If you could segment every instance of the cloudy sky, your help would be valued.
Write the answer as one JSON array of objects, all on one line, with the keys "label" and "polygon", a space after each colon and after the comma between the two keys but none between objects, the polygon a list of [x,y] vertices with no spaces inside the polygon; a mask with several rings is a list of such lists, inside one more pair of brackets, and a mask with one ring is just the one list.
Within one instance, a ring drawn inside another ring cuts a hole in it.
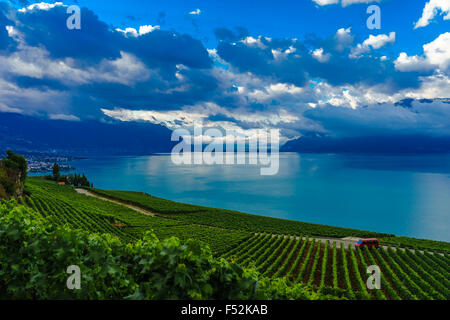
[{"label": "cloudy sky", "polygon": [[[314,133],[341,137],[348,136],[390,134],[420,134],[434,136],[450,136],[450,104],[436,98],[450,98],[450,0],[351,0],[205,1],[83,0],[45,3],[22,0],[0,1],[0,112],[14,112],[45,118],[72,121],[95,119],[103,121],[146,121],[163,124],[173,129],[201,121],[208,126],[217,126],[245,133],[261,128],[280,128],[284,140]],[[69,30],[66,25],[68,5],[81,6],[81,30]],[[375,3],[381,11],[381,29],[369,29],[366,22],[371,15],[366,9]]]}]

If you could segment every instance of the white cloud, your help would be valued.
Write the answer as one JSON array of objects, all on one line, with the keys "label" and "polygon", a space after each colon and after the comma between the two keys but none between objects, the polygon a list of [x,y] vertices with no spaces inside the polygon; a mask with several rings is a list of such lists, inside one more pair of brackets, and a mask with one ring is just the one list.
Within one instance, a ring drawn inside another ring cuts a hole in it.
[{"label": "white cloud", "polygon": [[324,54],[324,52],[323,48],[319,48],[321,49],[317,49],[311,52],[311,54],[313,57],[313,58],[322,63],[325,63],[329,61],[331,56],[331,54],[330,53]]},{"label": "white cloud", "polygon": [[403,97],[407,97],[417,99],[433,99],[437,98],[448,97],[450,90],[450,78],[443,74],[439,72],[431,76],[425,77],[420,78],[421,82],[421,86],[417,89],[405,89],[397,95]]},{"label": "white cloud", "polygon": [[368,39],[366,39],[362,44],[366,46],[370,46],[374,49],[378,49],[382,47],[388,43],[393,43],[395,42],[396,34],[395,32],[391,32],[388,36],[383,34],[376,36],[370,35]]},{"label": "white cloud", "polygon": [[261,49],[265,49],[268,47],[261,42],[262,37],[260,36],[257,37],[259,38],[255,38],[251,36],[248,36],[244,39],[240,41],[250,47],[257,47]]},{"label": "white cloud", "polygon": [[199,15],[203,12],[201,10],[197,8],[197,9],[188,13],[191,15]]},{"label": "white cloud", "polygon": [[5,104],[0,102],[0,112],[7,113],[22,113],[23,111],[21,109],[10,107]]},{"label": "white cloud", "polygon": [[43,2],[39,3],[35,3],[23,8],[18,10],[18,11],[23,13],[34,10],[34,9],[47,11],[55,7],[62,6],[66,6],[61,2],[56,2],[52,4]]},{"label": "white cloud", "polygon": [[427,26],[436,16],[440,12],[441,15],[447,14],[444,16],[444,20],[450,20],[450,0],[431,0],[425,4],[421,18],[416,22],[414,29]]},{"label": "white cloud", "polygon": [[79,120],[81,119],[74,115],[58,114],[50,114],[49,117],[50,119],[55,120],[75,121],[81,121]]},{"label": "white cloud", "polygon": [[374,50],[379,49],[389,43],[395,43],[396,37],[396,33],[394,32],[390,32],[389,35],[382,34],[375,36],[371,35],[362,43],[357,45],[357,47],[353,48],[350,54],[350,58],[357,58],[362,54],[368,52],[372,49]]},{"label": "white cloud", "polygon": [[154,26],[150,25],[144,25],[139,27],[139,31],[134,28],[130,27],[125,28],[124,30],[119,28],[116,28],[116,32],[117,31],[128,37],[129,36],[136,37],[144,35],[160,29],[160,26],[158,25]]},{"label": "white cloud", "polygon": [[[139,81],[147,80],[151,76],[151,71],[138,58],[131,54],[124,52],[120,52],[122,56],[114,60],[103,59],[99,64],[85,68],[79,67],[74,63],[73,59],[68,58],[59,60],[51,58],[49,53],[44,47],[31,47],[19,42],[18,50],[8,56],[4,56],[0,55],[0,76],[7,76],[10,74],[29,77],[36,79],[46,79],[44,78],[56,79],[67,85],[75,85],[86,84],[94,82],[104,82],[119,83],[127,85],[131,85]],[[17,37],[22,37],[19,33]]]},{"label": "white cloud", "polygon": [[353,43],[354,39],[354,38],[351,34],[351,27],[347,28],[340,28],[336,33],[334,37],[336,45],[335,44],[335,49],[340,52],[341,52],[347,48],[351,47]]},{"label": "white cloud", "polygon": [[0,111],[33,114],[45,112],[54,113],[60,113],[65,111],[63,110],[69,108],[70,98],[67,93],[55,90],[38,88],[23,88],[14,83],[5,80],[0,77]]},{"label": "white cloud", "polygon": [[379,2],[382,0],[341,0],[343,1],[337,0],[311,0],[315,3],[320,6],[324,6],[328,5],[341,3],[343,7],[345,7],[353,4],[357,4],[375,2]]},{"label": "white cloud", "polygon": [[97,66],[95,66],[88,71],[91,75],[96,74],[90,77],[92,81],[102,81],[116,83],[120,83],[126,85],[132,85],[138,82],[148,80],[152,73],[152,71],[147,68],[145,64],[132,54],[121,51],[121,57],[114,60],[104,60]]},{"label": "white cloud", "polygon": [[[207,102],[189,106],[185,106],[178,110],[159,111],[155,110],[132,110],[121,108],[116,108],[112,110],[104,109],[100,109],[104,114],[115,119],[122,121],[147,121],[154,124],[161,124],[171,129],[184,128],[191,128],[197,123],[201,123],[204,128],[221,128],[225,130],[232,130],[239,136],[254,136],[261,129],[279,128],[296,122],[300,119],[295,115],[282,108],[276,110],[264,111],[257,111],[245,108],[229,109],[220,106],[212,102]],[[207,118],[217,115],[224,116],[230,120],[224,120],[212,121]],[[286,141],[286,137],[281,137],[282,144]]]},{"label": "white cloud", "polygon": [[158,25],[154,26],[148,25],[142,25],[144,26],[140,26],[139,31],[139,35],[142,35],[153,32],[154,31],[160,29],[160,26]]},{"label": "white cloud", "polygon": [[358,4],[365,3],[365,4],[373,2],[379,2],[382,0],[342,0],[342,5],[343,7],[348,6],[354,4]]},{"label": "white cloud", "polygon": [[408,56],[405,52],[401,52],[398,58],[394,61],[395,67],[398,70],[407,72],[410,71],[421,71],[430,70],[434,68],[427,60],[426,58],[415,55],[416,56]]},{"label": "white cloud", "polygon": [[326,5],[335,4],[339,3],[339,0],[313,0],[317,5],[322,6]]},{"label": "white cloud", "polygon": [[281,83],[274,83],[263,86],[265,87],[259,87],[254,89],[250,89],[243,86],[238,88],[240,94],[245,95],[256,102],[262,103],[266,103],[278,98],[282,95],[285,100],[287,95],[291,95],[294,99],[300,95],[303,91],[303,88],[291,84]]},{"label": "white cloud", "polygon": [[409,56],[404,52],[400,53],[399,57],[395,61],[395,69],[402,71],[423,71],[435,69],[439,69],[445,72],[450,66],[450,31],[441,35],[433,41],[423,46],[424,52],[422,56]]},{"label": "white cloud", "polygon": [[284,51],[280,49],[272,49],[272,53],[274,57],[275,60],[282,60],[286,58],[292,53],[296,52],[297,49],[295,47],[291,46]]}]

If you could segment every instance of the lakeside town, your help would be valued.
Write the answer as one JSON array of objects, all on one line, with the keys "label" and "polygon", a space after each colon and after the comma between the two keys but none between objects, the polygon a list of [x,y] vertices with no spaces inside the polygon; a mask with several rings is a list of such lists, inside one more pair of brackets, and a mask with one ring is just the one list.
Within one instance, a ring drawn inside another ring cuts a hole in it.
[{"label": "lakeside town", "polygon": [[60,155],[56,155],[45,153],[26,153],[24,156],[27,161],[28,167],[28,172],[33,173],[38,173],[51,172],[54,164],[57,163],[59,166],[61,172],[68,172],[76,169],[69,163],[75,159],[74,157]]}]

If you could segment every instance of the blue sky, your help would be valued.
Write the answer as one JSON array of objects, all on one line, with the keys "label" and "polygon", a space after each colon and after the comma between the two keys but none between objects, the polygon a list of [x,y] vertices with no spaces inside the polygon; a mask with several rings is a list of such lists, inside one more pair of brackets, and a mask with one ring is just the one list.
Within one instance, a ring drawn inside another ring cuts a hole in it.
[{"label": "blue sky", "polygon": [[[382,11],[382,28],[378,30],[370,30],[365,26],[368,15],[365,11],[369,4],[377,4],[376,1],[351,5],[346,7],[339,5],[320,6],[311,0],[297,1],[288,0],[274,1],[265,0],[259,1],[239,1],[233,0],[224,2],[207,0],[201,1],[157,1],[135,0],[128,1],[118,0],[79,0],[63,2],[69,4],[76,4],[88,7],[96,13],[102,21],[119,28],[132,27],[137,28],[141,25],[159,25],[164,20],[164,29],[172,29],[182,33],[188,33],[204,41],[206,47],[215,47],[217,40],[214,35],[214,29],[219,28],[245,27],[251,35],[263,35],[275,38],[301,38],[311,33],[321,37],[328,37],[341,27],[352,27],[352,31],[363,40],[371,34],[387,33],[394,30],[399,34],[398,40],[393,48],[392,52],[407,51],[418,55],[422,49],[421,41],[426,42],[434,40],[435,35],[449,30],[450,23],[436,23],[439,19],[425,28],[413,30],[413,23],[419,19],[426,1],[394,0],[388,0],[378,3]],[[189,15],[197,9],[201,10],[200,15]],[[193,22],[199,27],[194,27]],[[28,1],[31,3],[40,1]],[[19,4],[15,7],[23,7]]]},{"label": "blue sky", "polygon": [[[312,133],[342,136],[386,133],[438,135],[450,135],[450,104],[437,100],[425,103],[420,99],[450,98],[450,17],[448,0],[383,0],[225,1],[148,1],[86,0],[66,1],[62,4],[18,0],[3,2],[0,7],[0,80],[4,89],[0,91],[0,111],[21,113],[71,121],[90,119],[159,122],[171,128],[186,126],[200,120],[210,125],[247,132],[261,128],[280,128],[285,140]],[[81,7],[81,30],[65,29],[66,6],[76,4]],[[377,4],[381,11],[381,30],[369,30],[366,25],[368,5]],[[404,106],[395,103],[405,99],[419,100]]]}]

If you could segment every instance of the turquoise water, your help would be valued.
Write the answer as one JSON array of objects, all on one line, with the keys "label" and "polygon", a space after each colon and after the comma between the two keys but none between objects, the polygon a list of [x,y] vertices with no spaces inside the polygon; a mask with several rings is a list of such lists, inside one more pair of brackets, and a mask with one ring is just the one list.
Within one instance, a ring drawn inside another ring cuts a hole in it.
[{"label": "turquoise water", "polygon": [[450,241],[449,231],[450,219],[450,156],[390,156],[328,155],[285,153],[280,155],[280,169],[277,176],[261,176],[258,167],[247,165],[214,165],[178,166],[173,164],[169,155],[161,155],[134,157],[114,157],[77,160],[72,163],[79,172],[84,172],[97,188],[142,191],[161,197],[182,202],[225,208],[274,217],[383,232],[422,238]]}]

